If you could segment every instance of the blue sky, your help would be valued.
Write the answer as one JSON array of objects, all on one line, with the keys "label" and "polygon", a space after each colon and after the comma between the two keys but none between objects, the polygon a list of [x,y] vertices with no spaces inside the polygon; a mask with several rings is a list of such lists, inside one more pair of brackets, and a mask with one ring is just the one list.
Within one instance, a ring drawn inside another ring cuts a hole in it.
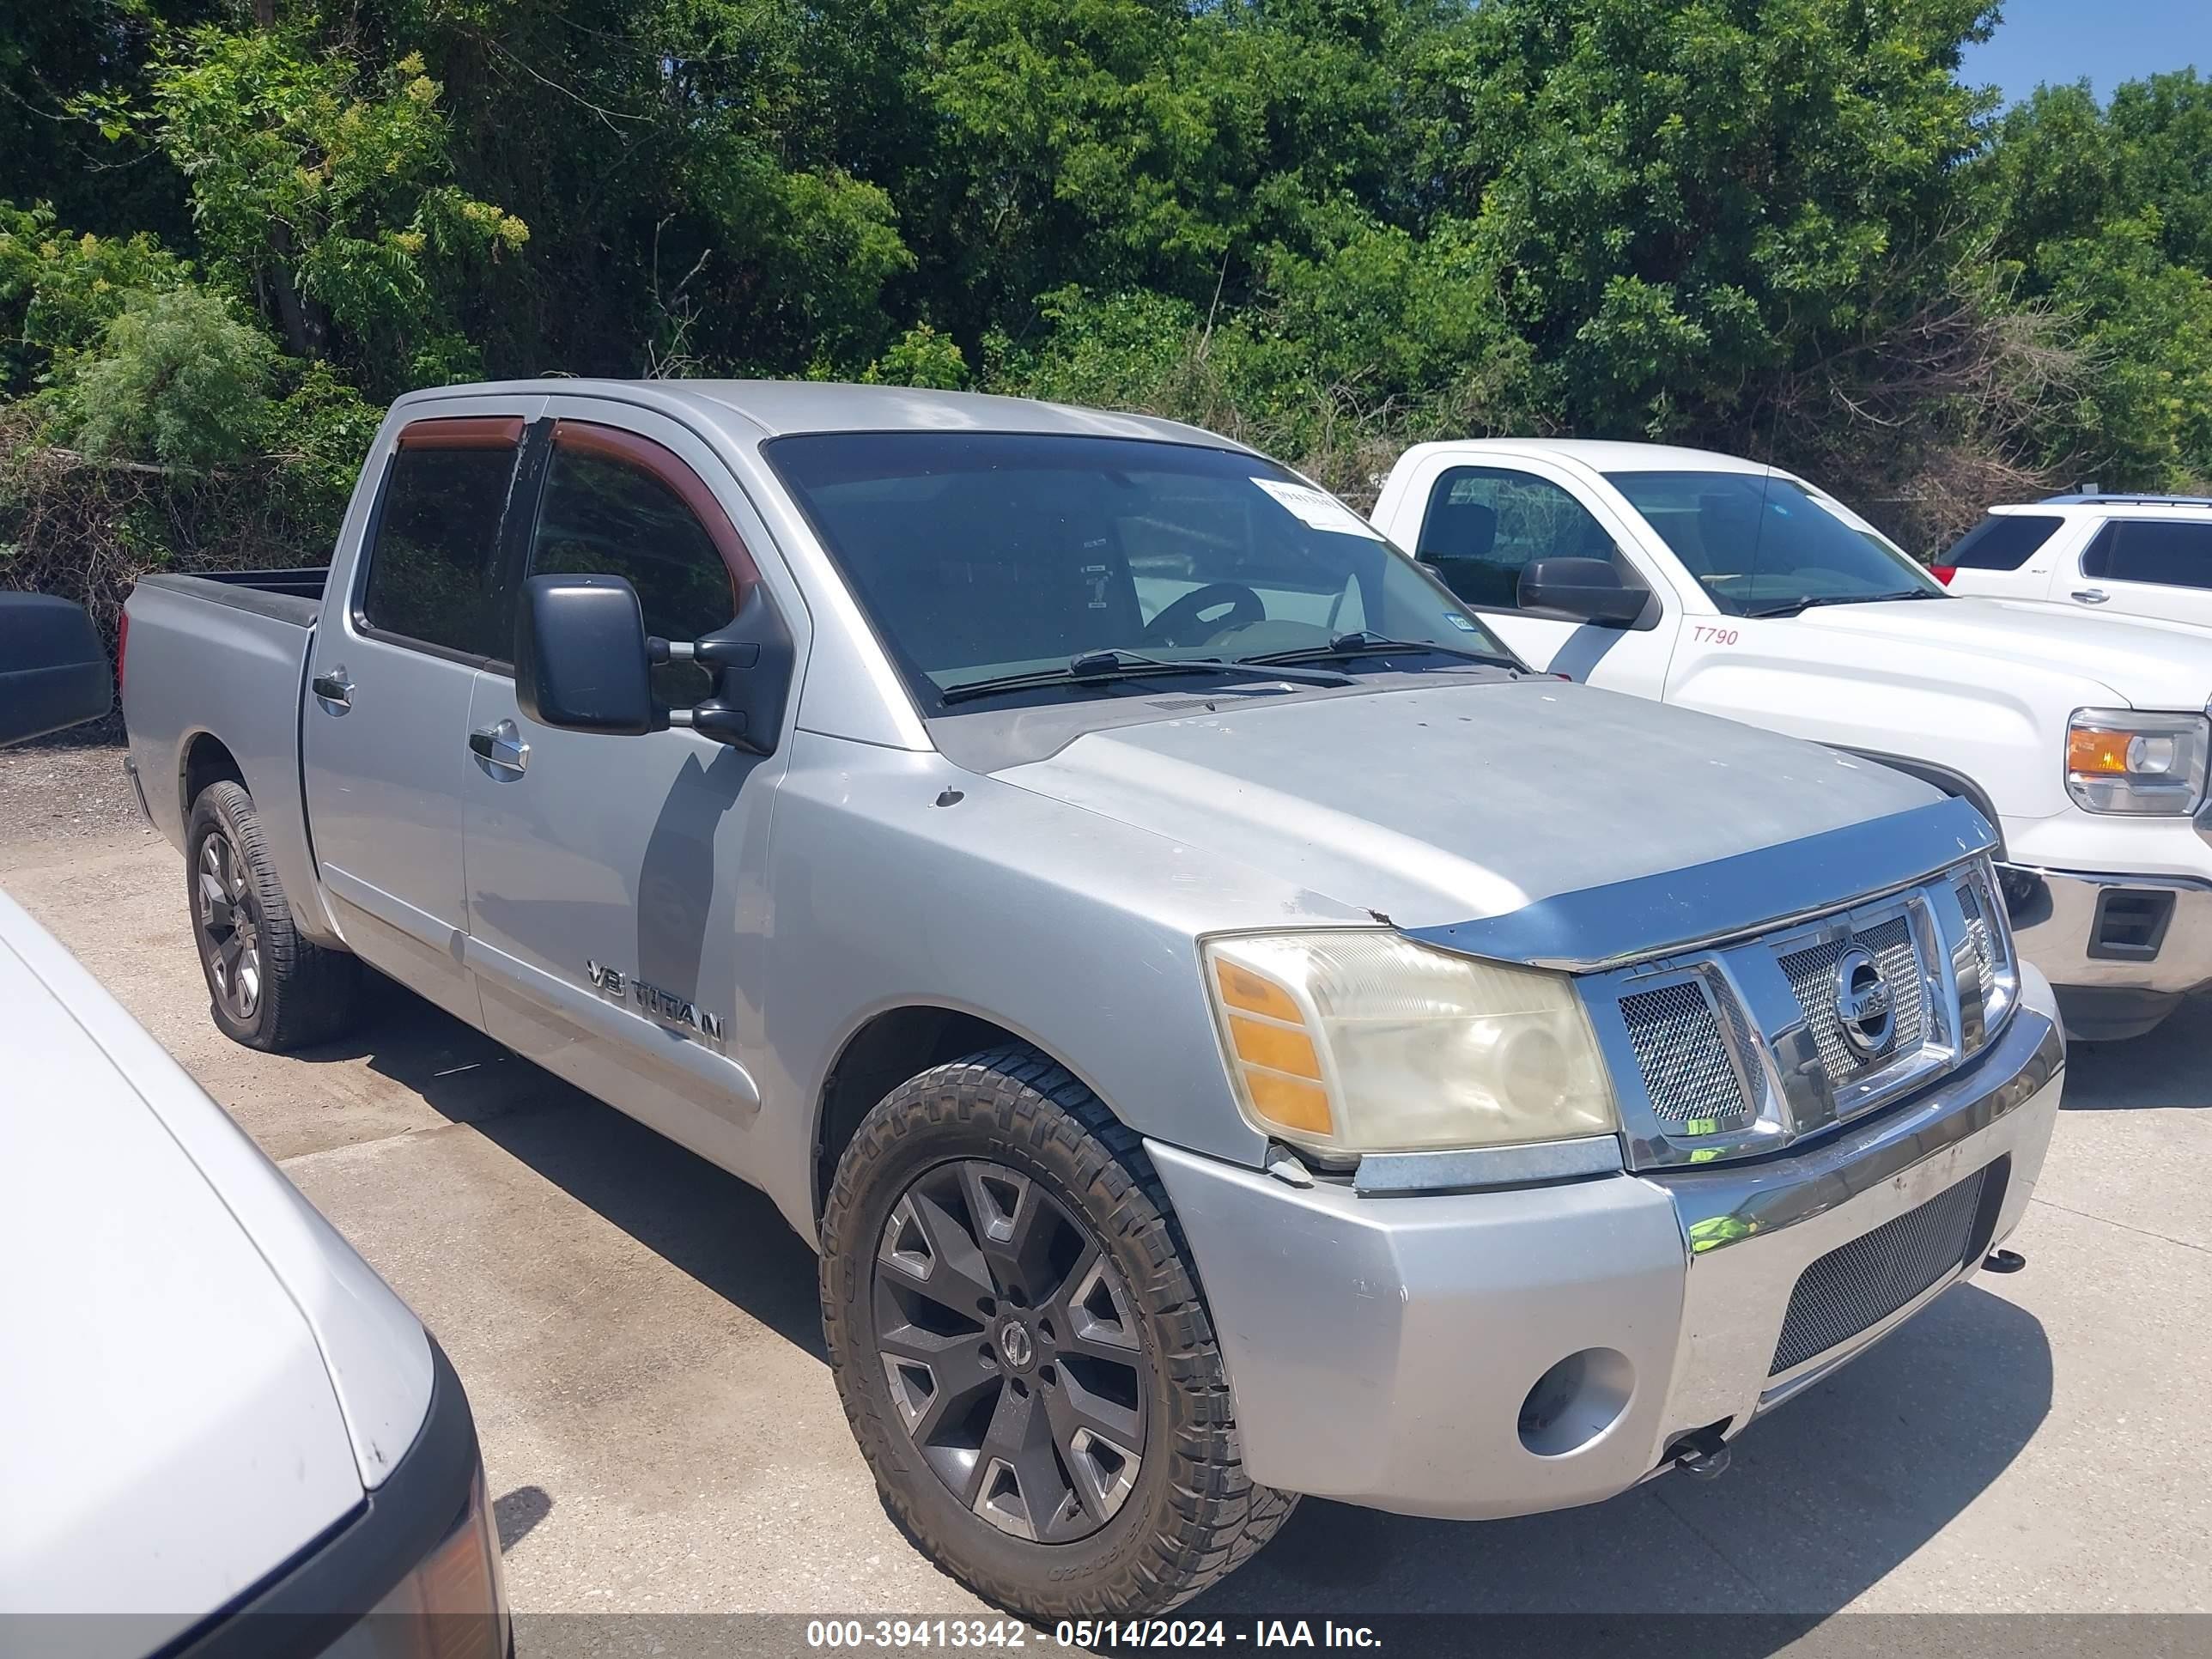
[{"label": "blue sky", "polygon": [[2100,100],[2122,82],[2193,64],[2202,75],[2212,75],[2212,0],[2002,0],[2003,21],[1989,43],[1966,50],[1961,77],[1971,85],[1996,84],[2009,103],[2025,97],[2040,82],[2064,83],[2087,76]]}]

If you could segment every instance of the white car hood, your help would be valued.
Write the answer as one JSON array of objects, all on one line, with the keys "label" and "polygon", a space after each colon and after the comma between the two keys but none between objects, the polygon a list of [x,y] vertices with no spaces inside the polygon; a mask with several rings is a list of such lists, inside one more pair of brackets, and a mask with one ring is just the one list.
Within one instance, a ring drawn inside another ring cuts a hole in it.
[{"label": "white car hood", "polygon": [[1091,731],[1052,757],[1000,771],[1000,780],[1295,880],[1306,890],[1411,928],[1504,915],[1555,895],[1678,871],[1921,807],[1942,799],[1932,787],[1876,763],[1721,719],[1548,678],[1476,683],[1440,674],[1404,690],[1218,704],[1219,713]]},{"label": "white car hood", "polygon": [[[0,1375],[0,1612],[125,1612],[159,1616],[129,1629],[133,1643],[149,1647],[246,1591],[360,1505],[364,1493],[362,1443],[403,1453],[428,1406],[429,1355],[421,1327],[151,1039],[19,908],[0,896],[0,1050],[9,1068],[0,1133],[0,1304],[11,1360]],[[319,1255],[302,1270],[301,1240],[312,1239]],[[343,1309],[330,1303],[331,1284],[344,1283]],[[349,1373],[341,1385],[325,1345]]]},{"label": "white car hood", "polygon": [[[2148,710],[2201,711],[2212,696],[2212,630],[2157,619],[2089,615],[2043,603],[1959,596],[1940,601],[1891,602],[1818,607],[1804,611],[1791,626],[1844,636],[1867,635],[1929,648],[1925,672],[1933,679],[1950,672],[1982,684],[1976,664],[2000,664],[2047,672],[2069,671],[2103,684],[2116,703]],[[1936,652],[1950,653],[1956,660],[1947,665]]]}]

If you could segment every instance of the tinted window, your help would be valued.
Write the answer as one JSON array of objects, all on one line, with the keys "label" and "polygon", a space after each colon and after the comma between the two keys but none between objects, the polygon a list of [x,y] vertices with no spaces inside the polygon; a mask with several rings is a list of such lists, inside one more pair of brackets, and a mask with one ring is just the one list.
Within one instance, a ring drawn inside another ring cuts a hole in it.
[{"label": "tinted window", "polygon": [[1516,609],[1520,572],[1532,561],[1563,557],[1609,559],[1627,586],[1644,587],[1643,580],[1618,552],[1613,538],[1569,491],[1540,477],[1503,469],[1463,467],[1449,469],[1432,488],[1422,524],[1418,556],[1435,568],[1455,593],[1473,605]]},{"label": "tinted window", "polygon": [[[1164,657],[1240,657],[1320,647],[1353,629],[1475,652],[1504,652],[1457,603],[1347,508],[1257,456],[1201,447],[1109,437],[913,432],[802,435],[773,441],[763,449],[806,513],[891,652],[930,704],[942,688],[1002,675],[1064,668],[1074,656],[1111,649]],[[1449,670],[1459,659],[1407,655],[1393,662]],[[1054,695],[1115,696],[1110,685],[1092,682]]]},{"label": "tinted window", "polygon": [[2083,557],[2082,568],[2085,577],[2212,590],[2212,522],[2114,520],[2100,532]]},{"label": "tinted window", "polygon": [[1784,611],[1808,601],[1864,600],[1923,592],[1940,597],[1945,592],[1923,568],[1875,534],[1848,522],[1794,481],[1751,472],[1622,472],[1607,476],[1649,521],[1724,613],[1743,616]]},{"label": "tinted window", "polygon": [[1957,568],[2012,571],[2019,569],[2064,521],[2058,516],[1993,513],[1932,562]]},{"label": "tinted window", "polygon": [[[625,461],[555,447],[532,553],[531,573],[599,574],[629,580],[639,595],[647,632],[667,639],[688,641],[730,623],[736,607],[730,571],[693,511],[661,480]],[[708,694],[711,678],[695,664],[670,663],[654,669],[655,694],[673,706],[688,706]]]},{"label": "tinted window", "polygon": [[492,660],[506,660],[512,649],[505,601],[497,582],[499,530],[514,474],[517,451],[505,448],[405,448],[396,453],[386,481],[362,604],[362,621],[379,630]]}]

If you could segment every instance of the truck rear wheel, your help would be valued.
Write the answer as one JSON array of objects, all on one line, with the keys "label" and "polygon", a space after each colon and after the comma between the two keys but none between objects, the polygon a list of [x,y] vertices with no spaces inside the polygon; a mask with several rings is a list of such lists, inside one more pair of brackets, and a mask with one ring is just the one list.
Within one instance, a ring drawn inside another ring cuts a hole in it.
[{"label": "truck rear wheel", "polygon": [[298,933],[268,855],[252,798],[242,784],[228,780],[211,783],[193,802],[186,833],[188,902],[215,1023],[230,1038],[252,1048],[278,1053],[331,1039],[350,1024],[360,991],[360,963],[351,954],[317,945]]},{"label": "truck rear wheel", "polygon": [[821,1273],[826,1341],[842,1404],[887,1507],[912,1539],[951,1575],[988,1599],[1034,1620],[1152,1613],[1174,1607],[1237,1567],[1280,1528],[1297,1498],[1255,1484],[1245,1475],[1224,1365],[1179,1227],[1138,1139],[1067,1072],[1024,1047],[983,1052],[911,1079],[871,1110],[841,1159],[825,1210]]}]

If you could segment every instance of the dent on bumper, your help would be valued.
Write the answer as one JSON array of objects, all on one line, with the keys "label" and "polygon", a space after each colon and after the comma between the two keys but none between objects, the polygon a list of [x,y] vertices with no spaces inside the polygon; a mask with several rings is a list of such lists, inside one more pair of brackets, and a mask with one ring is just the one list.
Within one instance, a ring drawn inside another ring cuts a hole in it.
[{"label": "dent on bumper", "polygon": [[[1759,1413],[1854,1356],[1978,1265],[1979,1255],[1887,1320],[1778,1377],[1768,1376],[1793,1287],[1808,1264],[2004,1158],[2003,1200],[1989,1243],[2010,1231],[2033,1191],[2060,1096],[2064,1054],[2047,988],[2033,983],[2002,1037],[1976,1065],[1922,1097],[1792,1158],[1650,1178],[1624,1175],[1523,1189],[1447,1195],[1364,1197],[1331,1183],[1304,1188],[1157,1144],[1148,1146],[1189,1239],[1227,1364],[1251,1478],[1281,1488],[1410,1514],[1469,1518],[1528,1513],[1594,1502],[1626,1490],[1653,1472],[1683,1433],[1725,1421],[1732,1436]],[[1565,1358],[1595,1350],[1588,1375],[1606,1380],[1611,1424],[1569,1450],[1540,1453],[1524,1443],[1519,1419],[1528,1390]]]}]

